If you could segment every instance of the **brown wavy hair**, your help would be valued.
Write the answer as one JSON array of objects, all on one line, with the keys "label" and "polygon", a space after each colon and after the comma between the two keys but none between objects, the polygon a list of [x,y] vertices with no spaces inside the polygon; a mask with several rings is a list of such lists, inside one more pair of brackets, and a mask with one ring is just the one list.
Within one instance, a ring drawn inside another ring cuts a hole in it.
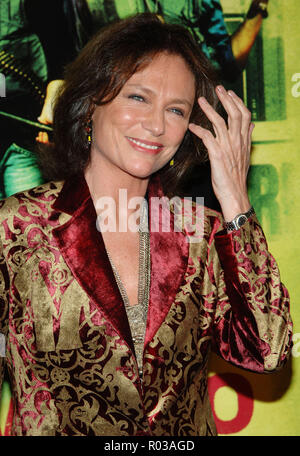
[{"label": "brown wavy hair", "polygon": [[[190,119],[193,122],[211,130],[211,124],[198,105],[197,99],[201,96],[205,96],[209,103],[216,109],[218,105],[218,100],[214,89],[217,83],[216,75],[210,63],[201,51],[190,33],[183,27],[162,22],[155,14],[143,13],[118,22],[103,29],[92,38],[73,62],[66,68],[64,85],[54,108],[54,128],[53,141],[50,151],[42,147],[39,153],[40,163],[44,176],[48,179],[64,179],[83,171],[89,162],[90,154],[87,144],[86,124],[92,113],[95,106],[108,103],[114,99],[131,76],[148,65],[157,54],[166,53],[182,57],[195,77],[196,91],[195,100]],[[206,160],[207,152],[201,140],[187,130],[183,140],[174,157],[174,166],[167,165],[159,171],[165,191],[170,194],[179,189],[179,184],[192,166]]]}]

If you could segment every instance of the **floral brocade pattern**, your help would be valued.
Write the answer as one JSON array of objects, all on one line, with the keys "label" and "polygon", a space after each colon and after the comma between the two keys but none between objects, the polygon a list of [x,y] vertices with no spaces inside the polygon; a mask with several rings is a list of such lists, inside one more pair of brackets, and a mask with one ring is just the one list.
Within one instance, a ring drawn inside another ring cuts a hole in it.
[{"label": "floral brocade pattern", "polygon": [[[178,234],[178,244],[169,255],[168,233],[151,234],[151,258],[153,273],[144,351],[142,381],[139,376],[125,309],[111,270],[100,243],[93,252],[94,236],[101,237],[89,212],[89,199],[82,196],[76,204],[65,190],[64,201],[68,201],[69,210],[63,211],[54,207],[64,183],[49,183],[25,193],[13,196],[2,202],[0,226],[2,257],[0,264],[0,329],[7,337],[7,357],[2,359],[2,376],[5,360],[10,374],[14,405],[13,435],[180,435],[215,435],[216,431],[207,392],[207,363],[211,347],[226,360],[244,368],[259,372],[273,371],[283,365],[289,354],[291,343],[291,325],[287,291],[281,283],[276,263],[269,253],[261,227],[254,216],[243,229],[230,235],[222,232],[222,219],[215,211],[205,210],[204,237],[199,243],[186,243],[184,233]],[[155,288],[155,276],[171,277]],[[87,192],[78,185],[78,194]],[[80,228],[86,237],[79,240]],[[83,263],[88,248],[88,263]],[[98,263],[93,262],[100,249]],[[174,292],[170,286],[178,284]]]}]

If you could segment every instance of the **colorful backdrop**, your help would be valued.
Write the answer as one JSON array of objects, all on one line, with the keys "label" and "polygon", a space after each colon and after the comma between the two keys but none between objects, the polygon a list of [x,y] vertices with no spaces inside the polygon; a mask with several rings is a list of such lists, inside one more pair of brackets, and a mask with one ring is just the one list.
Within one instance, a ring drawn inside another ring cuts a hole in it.
[{"label": "colorful backdrop", "polygon": [[[300,178],[300,63],[298,45],[300,34],[298,23],[300,8],[299,0],[269,0],[269,18],[264,21],[262,30],[251,53],[248,65],[237,85],[237,89],[241,93],[252,111],[255,124],[252,162],[249,177],[249,188],[251,200],[266,233],[270,250],[278,261],[283,281],[289,290],[291,298],[291,306],[294,323],[294,345],[291,359],[284,369],[273,374],[259,375],[240,370],[224,362],[215,356],[212,357],[209,376],[209,391],[219,435],[244,435],[281,436],[300,435],[300,286],[298,260],[300,256],[300,200],[298,193]],[[228,30],[234,30],[243,18],[251,1],[245,0],[222,0]],[[2,435],[9,435],[12,410],[9,384],[6,380],[3,387],[0,411],[0,429]]]},{"label": "colorful backdrop", "polygon": [[[294,324],[294,345],[291,360],[282,371],[265,375],[256,375],[233,367],[216,357],[212,358],[209,382],[210,394],[218,430],[221,435],[240,435],[247,436],[260,435],[283,436],[300,435],[300,291],[299,268],[300,240],[300,200],[299,195],[300,173],[300,95],[299,23],[300,5],[299,0],[269,0],[269,18],[264,21],[262,31],[252,51],[248,66],[243,76],[244,92],[255,121],[253,152],[249,180],[250,197],[266,233],[270,249],[279,264],[282,280],[289,289],[291,300],[291,307]],[[225,11],[229,16],[242,6],[248,6],[249,2],[223,0],[222,4]]]}]

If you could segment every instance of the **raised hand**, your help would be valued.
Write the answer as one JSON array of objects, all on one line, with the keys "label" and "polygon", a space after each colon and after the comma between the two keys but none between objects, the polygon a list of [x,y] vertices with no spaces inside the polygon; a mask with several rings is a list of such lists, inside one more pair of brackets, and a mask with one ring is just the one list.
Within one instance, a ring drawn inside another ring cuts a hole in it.
[{"label": "raised hand", "polygon": [[189,129],[200,138],[201,138],[208,151],[211,167],[211,176],[213,188],[222,210],[225,221],[231,221],[237,214],[248,211],[251,205],[249,201],[247,190],[247,176],[250,163],[251,141],[251,136],[254,126],[251,120],[251,114],[242,101],[233,91],[226,91],[223,86],[217,86],[216,91],[219,99],[228,115],[227,123],[213,108],[204,97],[200,97],[198,101],[201,108],[213,125],[215,135],[208,130],[192,123],[189,125]]}]

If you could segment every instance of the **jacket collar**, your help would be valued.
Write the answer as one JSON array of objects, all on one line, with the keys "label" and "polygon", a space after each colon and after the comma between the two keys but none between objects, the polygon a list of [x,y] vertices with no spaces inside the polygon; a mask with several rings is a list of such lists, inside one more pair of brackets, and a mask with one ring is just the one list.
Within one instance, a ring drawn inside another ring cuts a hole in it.
[{"label": "jacket collar", "polygon": [[56,210],[66,213],[73,216],[79,208],[87,202],[87,200],[91,198],[88,186],[84,177],[83,172],[78,175],[74,176],[70,178],[65,181],[61,190],[52,207]]},{"label": "jacket collar", "polygon": [[[54,210],[66,213],[72,216],[66,223],[54,229],[53,235],[62,254],[68,266],[79,283],[88,295],[99,307],[107,319],[127,344],[133,351],[133,344],[127,315],[106,251],[102,236],[96,227],[96,214],[88,186],[83,174],[64,181],[64,185],[53,206]],[[181,284],[187,267],[188,255],[188,243],[183,232],[162,232],[162,217],[160,217],[159,228],[157,232],[151,231],[150,225],[151,278],[147,326],[145,338],[145,346],[152,340],[165,318]],[[151,217],[151,200],[152,196],[163,197],[163,192],[158,178],[152,178],[148,187],[149,207],[149,220]],[[160,208],[160,215],[164,209]]]}]

